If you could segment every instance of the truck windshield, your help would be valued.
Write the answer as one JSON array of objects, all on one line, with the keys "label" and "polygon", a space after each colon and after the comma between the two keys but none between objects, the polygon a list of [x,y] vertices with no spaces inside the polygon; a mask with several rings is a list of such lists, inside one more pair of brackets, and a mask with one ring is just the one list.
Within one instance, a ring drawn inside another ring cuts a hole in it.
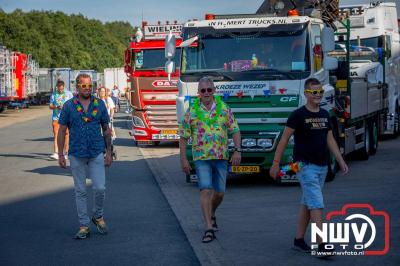
[{"label": "truck windshield", "polygon": [[211,33],[202,31],[198,33],[192,31],[187,35],[185,39],[198,35],[198,41],[183,50],[181,66],[181,77],[183,81],[193,81],[204,75],[218,75],[218,80],[259,80],[294,79],[305,78],[309,76],[310,72],[308,36],[306,26],[298,27],[291,26],[294,24],[280,25],[279,31],[260,31],[260,29],[242,31],[238,30],[228,32],[215,30]]},{"label": "truck windshield", "polygon": [[[139,52],[140,53],[135,53],[135,65],[136,69],[147,69],[145,70],[154,69],[164,69],[165,61],[165,50],[163,49],[144,49]],[[176,50],[176,54],[174,59],[175,61],[175,65],[179,67],[180,54],[181,50],[180,48]]]}]

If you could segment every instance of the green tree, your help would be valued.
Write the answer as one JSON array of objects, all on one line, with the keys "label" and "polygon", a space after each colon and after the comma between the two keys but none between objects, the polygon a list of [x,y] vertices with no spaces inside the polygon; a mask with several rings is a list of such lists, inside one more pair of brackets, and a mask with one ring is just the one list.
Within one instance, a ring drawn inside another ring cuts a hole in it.
[{"label": "green tree", "polygon": [[0,42],[11,50],[31,54],[35,60],[39,62],[40,67],[70,67],[74,69],[92,69],[100,71],[108,67],[120,67],[124,64],[123,59],[124,51],[129,45],[130,38],[134,33],[134,28],[127,22],[120,21],[104,23],[98,20],[93,19],[89,19],[80,14],[67,15],[61,12],[45,11],[31,11],[26,13],[19,9],[17,9],[11,13],[7,13],[0,9]]}]

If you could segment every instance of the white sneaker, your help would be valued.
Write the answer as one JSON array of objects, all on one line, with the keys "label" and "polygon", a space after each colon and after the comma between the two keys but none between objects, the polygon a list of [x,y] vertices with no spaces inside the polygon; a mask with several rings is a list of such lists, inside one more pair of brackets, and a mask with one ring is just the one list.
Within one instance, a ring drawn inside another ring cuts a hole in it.
[{"label": "white sneaker", "polygon": [[68,155],[66,153],[64,156],[65,160],[68,160]]},{"label": "white sneaker", "polygon": [[49,157],[55,160],[59,160],[57,159],[59,158],[57,153],[54,153]]}]

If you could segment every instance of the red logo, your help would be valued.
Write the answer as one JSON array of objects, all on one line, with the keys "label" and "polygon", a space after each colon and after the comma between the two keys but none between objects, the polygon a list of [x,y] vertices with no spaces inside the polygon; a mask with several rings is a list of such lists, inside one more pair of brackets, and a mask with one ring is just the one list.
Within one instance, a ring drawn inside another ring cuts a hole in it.
[{"label": "red logo", "polygon": [[173,80],[170,81],[166,80],[156,80],[151,84],[155,87],[176,87],[177,85],[177,81]]},{"label": "red logo", "polygon": [[287,90],[286,88],[280,88],[279,90],[280,94],[284,94]]},{"label": "red logo", "polygon": [[[362,217],[362,216],[366,217],[366,215],[355,214],[347,216],[350,209],[355,210],[363,210],[368,212],[368,216],[367,220],[370,218],[383,218],[384,226],[384,231],[385,231],[383,235],[384,239],[384,244],[383,249],[365,250],[365,255],[384,255],[388,253],[389,249],[390,240],[389,227],[389,216],[387,212],[374,210],[374,208],[369,204],[345,204],[340,211],[332,211],[328,213],[326,218],[329,222],[332,218],[337,216],[346,217],[345,221],[346,220],[351,220],[350,217],[352,216],[358,218],[355,216]],[[370,241],[374,241],[376,236],[371,236]],[[373,222],[370,219],[370,223]],[[371,226],[375,226],[374,224]]]}]

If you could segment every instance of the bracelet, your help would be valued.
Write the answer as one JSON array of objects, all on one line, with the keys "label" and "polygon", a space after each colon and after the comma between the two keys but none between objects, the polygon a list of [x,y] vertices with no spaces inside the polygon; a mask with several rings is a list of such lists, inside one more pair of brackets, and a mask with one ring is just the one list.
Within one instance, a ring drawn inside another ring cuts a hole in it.
[{"label": "bracelet", "polygon": [[279,166],[280,162],[279,161],[274,159],[273,162],[273,163],[277,163]]}]

